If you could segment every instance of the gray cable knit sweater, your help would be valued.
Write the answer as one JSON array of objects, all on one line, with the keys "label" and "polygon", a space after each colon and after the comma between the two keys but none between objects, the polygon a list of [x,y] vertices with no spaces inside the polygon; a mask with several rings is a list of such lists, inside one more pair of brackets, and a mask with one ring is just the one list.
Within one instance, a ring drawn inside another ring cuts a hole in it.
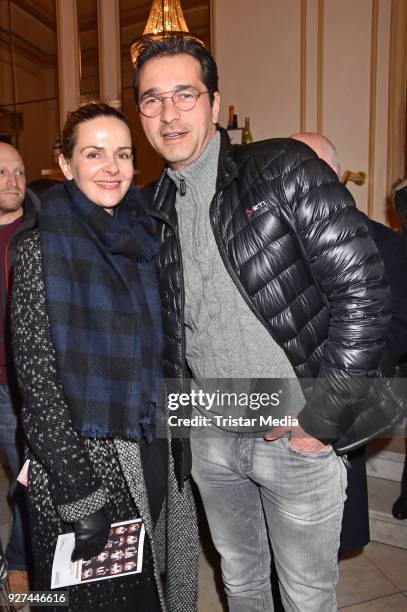
[{"label": "gray cable knit sweater", "polygon": [[[200,387],[205,379],[220,379],[279,378],[290,379],[290,400],[285,413],[294,416],[301,410],[305,401],[292,367],[282,348],[277,344],[262,324],[254,315],[240,294],[225,267],[218,250],[209,217],[210,204],[215,194],[220,140],[218,131],[201,156],[182,171],[168,170],[168,174],[177,187],[176,205],[181,243],[185,288],[186,355],[194,379]],[[186,195],[180,195],[180,179],[185,179]]]}]

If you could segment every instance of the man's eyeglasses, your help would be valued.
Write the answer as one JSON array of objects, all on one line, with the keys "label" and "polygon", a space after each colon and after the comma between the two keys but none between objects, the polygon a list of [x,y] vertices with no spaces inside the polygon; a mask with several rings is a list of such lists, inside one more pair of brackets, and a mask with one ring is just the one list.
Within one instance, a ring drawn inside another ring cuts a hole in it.
[{"label": "man's eyeglasses", "polygon": [[[209,93],[208,90],[200,92],[193,89],[181,89],[183,90],[178,90],[168,96],[156,95],[148,95],[141,100],[138,107],[140,113],[147,117],[155,117],[162,113],[163,105],[163,101],[166,99],[172,99],[174,105],[178,110],[185,111],[191,111],[195,106],[198,99],[202,94]],[[170,92],[162,92],[165,93],[172,93]]]}]

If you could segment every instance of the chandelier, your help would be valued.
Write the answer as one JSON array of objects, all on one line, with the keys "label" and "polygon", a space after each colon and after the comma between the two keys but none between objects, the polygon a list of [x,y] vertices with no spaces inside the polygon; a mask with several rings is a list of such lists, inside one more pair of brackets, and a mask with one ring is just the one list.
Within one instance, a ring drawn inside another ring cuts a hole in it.
[{"label": "chandelier", "polygon": [[183,36],[199,40],[189,32],[183,13],[180,0],[153,0],[153,2],[147,22],[142,36],[136,39],[132,44],[130,48],[130,52],[132,63],[135,64],[140,51],[140,47],[145,38],[151,38],[160,40],[168,36]]}]

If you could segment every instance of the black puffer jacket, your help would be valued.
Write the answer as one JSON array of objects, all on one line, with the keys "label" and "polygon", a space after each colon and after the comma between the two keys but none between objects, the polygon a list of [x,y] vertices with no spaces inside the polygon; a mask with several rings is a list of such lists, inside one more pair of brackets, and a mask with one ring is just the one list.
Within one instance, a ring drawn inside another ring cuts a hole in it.
[{"label": "black puffer jacket", "polygon": [[[285,352],[303,386],[307,402],[299,417],[301,425],[309,433],[322,439],[337,439],[344,435],[361,412],[370,409],[363,400],[369,383],[368,378],[374,376],[385,347],[385,336],[390,319],[388,293],[382,260],[370,236],[363,215],[359,213],[348,190],[339,183],[335,174],[304,144],[288,139],[275,139],[244,146],[231,146],[226,132],[222,129],[216,194],[210,208],[211,223],[221,257],[245,301]],[[167,378],[185,377],[184,294],[182,265],[175,207],[175,187],[164,171],[158,183],[150,212],[163,222],[161,255],[159,260],[164,329],[166,339],[165,360]]]}]

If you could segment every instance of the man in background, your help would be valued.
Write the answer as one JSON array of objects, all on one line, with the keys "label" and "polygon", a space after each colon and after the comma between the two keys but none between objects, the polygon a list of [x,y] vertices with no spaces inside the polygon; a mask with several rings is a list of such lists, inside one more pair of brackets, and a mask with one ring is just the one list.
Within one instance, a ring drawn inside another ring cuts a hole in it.
[{"label": "man in background", "polygon": [[[406,281],[407,259],[407,243],[405,238],[386,226],[371,219],[367,219],[372,237],[384,261],[387,278],[390,284],[392,293],[392,319],[388,334],[388,346],[398,362],[407,352],[407,285]],[[345,503],[342,527],[340,552],[348,552],[359,549],[366,545],[370,541],[367,484],[364,447],[347,455],[353,468],[348,471],[347,499]],[[325,137],[318,133],[302,133],[294,134],[290,137],[306,144],[340,176],[340,163],[337,151],[333,144]],[[407,518],[407,467],[405,467],[402,482],[402,492],[400,497],[395,503],[393,509],[393,516],[400,519]]]},{"label": "man in background", "polygon": [[12,365],[11,345],[9,335],[8,308],[8,299],[10,294],[11,274],[16,245],[20,237],[35,226],[36,216],[35,196],[31,197],[26,193],[26,183],[24,163],[18,151],[9,144],[0,142],[0,239],[1,291],[0,314],[1,319],[0,352],[0,448],[6,458],[11,474],[10,499],[13,512],[11,533],[5,554],[8,568],[10,587],[14,593],[29,591],[28,577],[29,555],[29,527],[26,512],[24,488],[15,481],[22,466],[23,435],[19,422],[19,411],[20,401]]}]

